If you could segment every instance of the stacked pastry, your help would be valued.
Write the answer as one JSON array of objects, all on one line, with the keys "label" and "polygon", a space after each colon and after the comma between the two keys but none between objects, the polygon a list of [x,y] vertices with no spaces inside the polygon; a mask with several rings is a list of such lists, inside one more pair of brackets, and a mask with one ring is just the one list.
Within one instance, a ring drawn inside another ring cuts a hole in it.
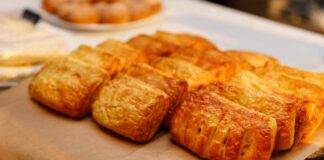
[{"label": "stacked pastry", "polygon": [[162,9],[162,5],[160,0],[43,0],[42,6],[46,11],[59,17],[67,21],[80,24],[103,23],[111,23],[115,24],[118,23],[122,23],[139,20],[153,15],[157,13]]},{"label": "stacked pastry", "polygon": [[91,111],[94,119],[97,123],[121,135],[138,142],[150,141],[161,126],[170,130],[172,139],[202,157],[208,159],[269,159],[273,151],[287,150],[300,143],[308,140],[321,122],[324,112],[324,73],[313,73],[292,68],[282,65],[274,58],[257,53],[242,51],[221,51],[209,41],[199,36],[186,34],[175,34],[159,31],[152,35],[139,35],[125,43],[120,41],[108,40],[95,47],[81,46],[65,59],[48,64],[35,76],[29,87],[29,93],[33,99],[57,111],[72,117],[84,117]]}]

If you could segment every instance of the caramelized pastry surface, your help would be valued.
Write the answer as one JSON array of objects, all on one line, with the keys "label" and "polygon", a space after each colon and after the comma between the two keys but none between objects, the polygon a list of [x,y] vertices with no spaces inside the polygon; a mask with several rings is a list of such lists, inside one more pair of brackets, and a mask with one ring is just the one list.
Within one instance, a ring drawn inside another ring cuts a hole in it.
[{"label": "caramelized pastry surface", "polygon": [[211,50],[203,52],[201,52],[188,48],[183,48],[185,49],[180,49],[173,53],[171,56],[172,57],[184,60],[194,64],[198,66],[207,71],[211,72],[218,80],[222,81],[226,81],[228,80],[237,73],[243,70],[252,70],[253,68],[250,64],[244,61],[236,61],[232,59],[232,58],[221,52],[216,50]]},{"label": "caramelized pastry surface", "polygon": [[310,138],[320,124],[322,120],[324,113],[324,90],[316,85],[307,82],[303,80],[294,78],[288,75],[283,74],[280,72],[271,71],[261,74],[256,73],[266,81],[272,82],[267,85],[275,87],[275,89],[288,94],[293,95],[299,98],[301,102],[301,107],[298,111],[298,122],[299,132],[295,136],[295,142],[300,140],[305,141]]},{"label": "caramelized pastry surface", "polygon": [[128,67],[132,64],[136,62],[146,62],[146,56],[140,51],[134,48],[126,43],[120,41],[114,40],[106,40],[98,45],[97,48],[101,49],[106,52],[107,52],[120,59],[122,68]]},{"label": "caramelized pastry surface", "polygon": [[212,82],[216,81],[216,77],[214,76],[210,73],[190,63],[180,59],[172,58],[161,58],[154,62],[153,63],[152,65],[156,68],[160,70],[170,77],[174,77],[180,79],[186,80],[188,84],[189,90],[191,90],[201,86],[206,85]]},{"label": "caramelized pastry surface", "polygon": [[182,95],[187,91],[187,85],[186,81],[173,78],[165,76],[163,73],[147,64],[143,63],[138,63],[133,65],[129,68],[125,70],[125,74],[143,81],[158,88],[162,90],[168,95],[171,102],[170,106],[168,106],[168,113],[165,118],[164,121],[164,126],[169,129],[170,123],[171,117],[172,117],[176,108],[182,99]]},{"label": "caramelized pastry surface", "polygon": [[166,93],[155,87],[142,81],[123,74],[118,74],[115,78],[110,81],[106,81],[102,86],[92,105],[92,114],[94,119],[101,125],[113,131],[138,142],[145,142],[151,140],[162,122],[167,112],[168,106],[170,102]]},{"label": "caramelized pastry surface", "polygon": [[273,57],[263,54],[250,51],[228,50],[230,51],[225,51],[225,54],[233,59],[240,61],[241,60],[242,62],[242,60],[247,62],[254,67],[262,67],[266,65],[267,64],[279,64],[279,61]]},{"label": "caramelized pastry surface", "polygon": [[293,145],[295,132],[296,112],[296,107],[297,103],[294,98],[289,98],[279,94],[271,92],[267,87],[262,81],[262,80],[252,73],[247,71],[243,71],[245,72],[241,72],[235,76],[230,81],[222,83],[220,82],[213,85],[208,86],[210,91],[215,91],[222,96],[223,96],[234,102],[239,104],[250,109],[266,114],[275,118],[278,126],[278,130],[275,149],[280,150],[290,149]]},{"label": "caramelized pastry surface", "polygon": [[184,99],[176,113],[172,121],[171,130],[171,136],[174,141],[186,147],[200,156],[207,159],[244,159],[248,160],[269,159],[271,155],[274,143],[276,132],[276,123],[274,119],[269,116],[247,109],[224,98],[209,90],[202,89],[185,94]]},{"label": "caramelized pastry surface", "polygon": [[89,113],[90,109],[89,107],[91,100],[92,95],[98,86],[102,83],[104,79],[109,77],[102,69],[95,66],[92,66],[77,59],[73,58],[66,58],[68,59],[55,61],[45,66],[34,78],[31,83],[29,87],[29,93],[32,98],[37,101],[57,111],[72,117],[82,117]]}]

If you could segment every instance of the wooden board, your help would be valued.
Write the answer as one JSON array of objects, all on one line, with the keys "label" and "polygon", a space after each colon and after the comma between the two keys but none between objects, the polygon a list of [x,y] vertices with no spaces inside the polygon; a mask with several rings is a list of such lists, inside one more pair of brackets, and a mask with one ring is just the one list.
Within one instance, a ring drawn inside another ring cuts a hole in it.
[{"label": "wooden board", "polygon": [[[154,140],[145,144],[134,143],[126,139],[98,126],[89,116],[84,119],[72,119],[61,115],[38,104],[30,99],[27,92],[27,87],[30,80],[26,80],[18,86],[4,92],[0,93],[0,160],[15,159],[41,159],[43,160],[52,159],[66,160],[64,159],[93,160],[116,159],[129,160],[142,159],[177,160],[182,159],[187,160],[199,158],[187,150],[175,144],[171,141],[168,133],[164,131],[160,131],[156,136]],[[319,148],[324,145],[324,123],[320,127],[311,143],[302,145],[291,151],[274,155],[274,159],[303,159]]]}]

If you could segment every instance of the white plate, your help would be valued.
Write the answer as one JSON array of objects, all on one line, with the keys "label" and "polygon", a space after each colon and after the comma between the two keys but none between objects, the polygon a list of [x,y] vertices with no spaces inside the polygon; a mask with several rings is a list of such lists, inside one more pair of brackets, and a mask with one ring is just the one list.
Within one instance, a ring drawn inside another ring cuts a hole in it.
[{"label": "white plate", "polygon": [[162,9],[160,12],[146,18],[130,22],[119,24],[78,24],[69,22],[62,19],[54,15],[47,12],[39,7],[36,11],[37,13],[41,15],[42,19],[49,22],[50,23],[63,28],[74,30],[91,31],[111,31],[128,29],[135,28],[139,27],[158,22],[158,21],[162,20],[165,15]]}]

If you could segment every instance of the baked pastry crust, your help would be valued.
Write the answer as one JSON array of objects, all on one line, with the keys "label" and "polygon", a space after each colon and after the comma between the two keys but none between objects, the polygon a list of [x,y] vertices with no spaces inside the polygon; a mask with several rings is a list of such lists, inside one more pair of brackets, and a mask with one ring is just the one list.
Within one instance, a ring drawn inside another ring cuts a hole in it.
[{"label": "baked pastry crust", "polygon": [[237,60],[238,61],[245,61],[251,65],[251,66],[256,67],[262,67],[266,65],[273,64],[271,65],[278,64],[279,64],[279,62],[276,58],[263,54],[255,52],[250,51],[234,50],[229,50],[224,52],[225,54],[233,59]]},{"label": "baked pastry crust", "polygon": [[121,60],[121,65],[120,69],[125,68],[130,66],[135,62],[146,62],[147,60],[147,59],[144,53],[141,52],[141,51],[134,48],[126,43],[120,41],[109,39],[97,45],[97,48],[109,53]]},{"label": "baked pastry crust", "polygon": [[42,5],[43,9],[52,14],[57,15],[61,18],[67,21],[79,24],[104,23],[123,23],[137,20],[146,18],[161,11],[162,7],[162,4],[160,0],[43,0]]},{"label": "baked pastry crust", "polygon": [[181,34],[176,34],[168,32],[162,31],[157,31],[155,34],[151,35],[142,35],[144,34],[131,38],[128,42],[129,44],[141,50],[146,53],[150,61],[153,61],[155,58],[163,56],[165,57],[176,51],[181,48],[186,48],[201,52],[211,50],[217,50],[217,48],[213,43],[206,39],[202,37],[195,35],[180,33]]},{"label": "baked pastry crust", "polygon": [[170,32],[162,31],[158,31],[152,36],[157,39],[173,44],[174,44],[180,47],[188,47],[193,49],[197,51],[203,51],[214,50],[218,50],[218,48],[209,40],[203,37],[196,35],[184,33],[179,33],[175,34]]},{"label": "baked pastry crust", "polygon": [[154,60],[159,57],[164,57],[168,56],[172,53],[176,51],[179,47],[175,44],[167,42],[160,40],[148,35],[142,34],[137,36],[136,36],[128,40],[128,44],[140,50],[146,54],[150,62]]},{"label": "baked pastry crust", "polygon": [[141,80],[155,87],[160,89],[166,93],[169,97],[171,103],[168,107],[168,112],[165,118],[164,117],[164,122],[163,124],[165,128],[169,129],[170,123],[170,121],[178,105],[182,99],[183,94],[187,91],[187,85],[186,81],[168,77],[158,70],[144,63],[137,63],[128,68],[124,71],[124,73],[130,76]]},{"label": "baked pastry crust", "polygon": [[303,70],[286,66],[282,65],[273,65],[269,64],[264,67],[264,72],[273,71],[279,72],[286,75],[293,77],[293,78],[306,81],[306,82],[314,84],[324,89],[324,74],[322,73],[317,73]]},{"label": "baked pastry crust", "polygon": [[76,50],[71,53],[70,57],[80,60],[86,63],[101,69],[108,75],[113,75],[118,69],[119,71],[122,62],[121,61],[119,58],[117,58],[108,52],[100,49],[89,47],[91,46],[84,45],[80,45]]},{"label": "baked pastry crust", "polygon": [[99,3],[95,4],[95,6],[99,12],[100,14],[100,22],[103,23],[125,23],[129,21],[130,19],[130,13],[126,5],[123,3],[117,1],[109,4],[107,3]]},{"label": "baked pastry crust", "polygon": [[232,58],[217,50],[211,50],[203,52],[201,52],[188,48],[182,48],[173,53],[172,53],[170,57],[172,57],[185,60],[196,65],[205,70],[210,72],[220,81],[226,81],[228,80],[237,73],[243,70],[252,70],[253,68],[250,64],[244,61],[236,61],[232,59]]},{"label": "baked pastry crust", "polygon": [[63,19],[73,23],[84,24],[98,23],[100,20],[100,15],[98,10],[90,5],[91,4],[83,3],[85,4],[73,3],[64,3],[60,5],[60,6],[57,10],[59,17]]},{"label": "baked pastry crust", "polygon": [[171,136],[173,140],[189,149],[205,159],[244,159],[249,160],[270,159],[276,135],[276,123],[274,119],[270,117],[255,111],[247,109],[220,96],[214,92],[209,90],[201,89],[202,90],[195,91],[185,94],[184,99],[172,120],[171,131]]},{"label": "baked pastry crust", "polygon": [[232,101],[250,109],[252,109],[270,116],[276,119],[278,129],[276,141],[275,150],[283,150],[290,149],[294,143],[295,127],[297,107],[298,105],[295,98],[289,98],[284,95],[278,94],[280,93],[275,93],[268,89],[268,88],[262,80],[252,73],[247,71],[242,71],[227,82],[219,82],[212,86],[209,86],[209,90],[216,91],[219,95],[223,96]]},{"label": "baked pastry crust", "polygon": [[100,68],[93,66],[74,58],[67,58],[63,60],[58,60],[46,65],[40,72],[36,74],[29,86],[29,95],[35,100],[45,105],[54,110],[72,117],[82,117],[88,114],[90,110],[90,104],[92,95],[97,88],[108,75]]},{"label": "baked pastry crust", "polygon": [[156,61],[152,63],[153,66],[163,72],[170,77],[174,77],[180,79],[186,80],[188,84],[188,88],[189,90],[193,90],[201,86],[203,86],[216,81],[216,77],[215,77],[210,73],[190,63],[180,59],[172,58],[161,58],[156,60]]},{"label": "baked pastry crust", "polygon": [[280,72],[272,71],[267,72],[263,73],[262,69],[259,69],[254,72],[265,80],[272,82],[267,85],[274,87],[282,92],[298,97],[300,99],[301,107],[297,113],[298,117],[297,130],[298,131],[295,136],[295,145],[299,141],[307,141],[313,134],[321,122],[324,114],[324,90],[316,85],[307,82],[303,80],[294,78],[288,75],[286,75]]},{"label": "baked pastry crust", "polygon": [[101,50],[95,49],[88,46],[81,46],[71,54],[71,55],[64,59],[57,60],[47,65],[38,73],[34,77],[29,87],[29,93],[32,98],[41,103],[57,111],[72,117],[82,117],[88,114],[90,110],[90,105],[92,97],[95,91],[105,79],[109,79],[116,71],[120,63],[117,59],[108,53]]},{"label": "baked pastry crust", "polygon": [[146,142],[152,139],[163,120],[163,119],[167,112],[168,106],[170,103],[168,96],[165,92],[153,86],[135,78],[122,74],[118,74],[115,78],[110,81],[106,81],[102,86],[92,105],[92,114],[94,119],[101,125],[113,131],[131,139],[137,142]]}]

